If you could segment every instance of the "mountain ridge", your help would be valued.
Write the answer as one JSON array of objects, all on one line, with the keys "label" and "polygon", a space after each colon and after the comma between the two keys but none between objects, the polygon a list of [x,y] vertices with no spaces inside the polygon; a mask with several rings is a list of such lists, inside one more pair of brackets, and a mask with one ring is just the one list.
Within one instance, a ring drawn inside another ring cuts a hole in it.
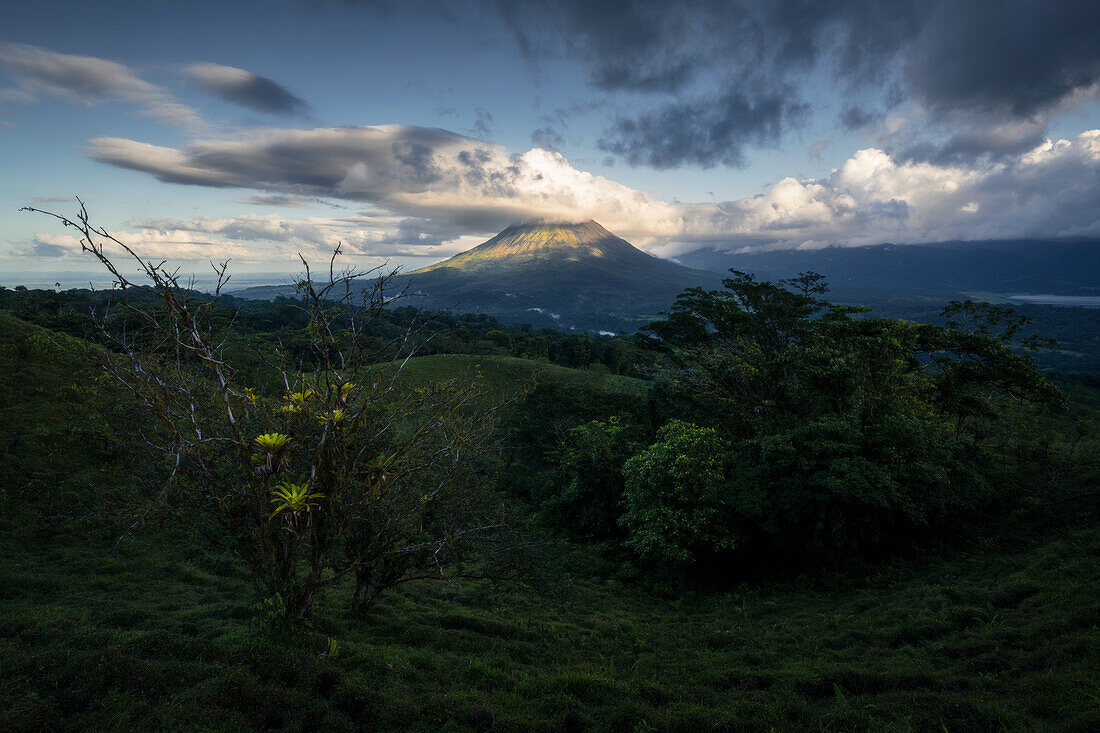
[{"label": "mountain ridge", "polygon": [[688,266],[722,272],[732,268],[751,272],[764,279],[780,279],[808,270],[824,274],[833,291],[854,288],[943,294],[956,297],[965,292],[1034,293],[1058,293],[1066,295],[1100,295],[1100,240],[1062,241],[1038,240],[980,240],[967,242],[952,241],[902,245],[886,243],[853,247],[833,246],[810,250],[787,249],[742,253],[705,248],[684,252],[676,260]]}]

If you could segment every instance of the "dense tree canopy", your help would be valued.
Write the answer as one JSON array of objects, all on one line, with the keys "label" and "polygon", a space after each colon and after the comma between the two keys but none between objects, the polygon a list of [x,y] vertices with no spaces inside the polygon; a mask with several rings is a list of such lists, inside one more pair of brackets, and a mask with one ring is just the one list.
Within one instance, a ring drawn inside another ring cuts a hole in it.
[{"label": "dense tree canopy", "polygon": [[[665,424],[649,446],[623,462],[623,497],[611,513],[627,531],[626,543],[648,559],[685,563],[722,554],[802,567],[808,563],[835,565],[897,547],[919,532],[946,525],[990,500],[990,474],[983,437],[1008,405],[1024,403],[1058,404],[1062,397],[1011,342],[1024,323],[1014,311],[981,304],[954,303],[945,310],[946,326],[867,317],[865,310],[829,304],[821,276],[811,273],[776,283],[763,282],[746,273],[734,272],[721,291],[686,290],[666,318],[650,325],[641,336],[645,345],[662,356],[654,376],[664,397]],[[593,484],[577,454],[601,455],[590,447],[594,436],[603,436],[605,456],[613,443],[612,434],[593,432],[595,423],[568,436],[563,466],[571,487]]]}]

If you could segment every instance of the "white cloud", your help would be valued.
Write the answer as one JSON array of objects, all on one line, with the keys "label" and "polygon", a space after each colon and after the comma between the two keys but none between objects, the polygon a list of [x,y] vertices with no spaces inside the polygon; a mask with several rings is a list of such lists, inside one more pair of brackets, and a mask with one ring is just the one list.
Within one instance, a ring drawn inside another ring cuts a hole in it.
[{"label": "white cloud", "polygon": [[[1100,236],[1100,130],[1086,131],[1071,140],[1048,141],[1028,152],[981,162],[935,162],[901,159],[876,148],[861,149],[824,179],[785,178],[756,196],[723,203],[673,203],[575,168],[558,153],[537,148],[515,155],[504,148],[442,130],[400,126],[300,130],[267,130],[222,140],[200,140],[181,150],[116,138],[93,139],[89,153],[99,161],[150,173],[167,182],[254,189],[265,196],[322,196],[366,203],[373,207],[366,218],[288,220],[275,217],[238,217],[217,224],[217,234],[240,239],[262,235],[270,241],[327,247],[341,240],[356,253],[443,253],[517,221],[543,219],[576,221],[592,218],[643,247],[667,256],[707,242],[722,247],[805,247],[1031,237]],[[215,224],[193,220],[183,227],[208,232]]]},{"label": "white cloud", "polygon": [[875,148],[858,151],[827,178],[800,180],[786,178],[759,195],[727,203],[685,205],[686,227],[662,252],[669,254],[704,241],[788,247],[873,244],[882,242],[909,243],[960,240],[1100,236],[1100,129],[1083,132],[1072,140],[1047,141],[1025,154],[981,164],[940,164],[897,160]]},{"label": "white cloud", "polygon": [[603,177],[575,169],[560,154],[535,148],[522,155],[511,155],[505,148],[439,129],[390,125],[386,126],[255,131],[234,139],[197,141],[183,150],[150,145],[122,138],[98,138],[91,141],[90,156],[103,162],[150,173],[165,181],[206,186],[237,186],[270,192],[331,197],[373,204],[392,212],[450,222],[455,232],[491,233],[515,221],[537,218],[579,220],[594,218],[624,235],[671,236],[682,229],[682,217],[676,206]]},{"label": "white cloud", "polygon": [[[272,214],[225,217],[193,217],[188,219],[140,218],[132,220],[113,234],[146,257],[183,261],[232,260],[269,265],[281,263],[290,268],[297,267],[299,253],[311,261],[326,260],[338,245],[351,262],[388,261],[393,258],[437,258],[449,256],[479,243],[480,239],[462,237],[441,241],[419,230],[417,225],[430,229],[429,223],[398,219],[388,215],[361,215],[331,218],[321,217],[290,218]],[[80,253],[79,241],[71,235],[38,235],[34,240],[62,248],[67,255]],[[14,255],[28,255],[34,253],[29,249],[20,249]]]},{"label": "white cloud", "polygon": [[15,43],[0,44],[0,64],[7,68],[18,84],[15,88],[3,90],[6,98],[30,103],[42,95],[61,97],[80,104],[91,106],[106,101],[121,101],[136,105],[143,115],[173,125],[199,127],[203,122],[194,109],[176,102],[168,91],[142,79],[124,65],[96,57],[63,54],[35,46]]},{"label": "white cloud", "polygon": [[[221,238],[199,237],[191,230],[175,228],[158,230],[137,228],[114,231],[111,233],[146,258],[161,258],[173,260],[219,261],[227,258],[260,261],[270,254],[270,246],[249,248]],[[78,237],[66,234],[35,233],[28,245],[15,247],[10,251],[11,256],[39,258],[45,256],[53,258],[85,257]],[[107,252],[120,264],[126,260],[125,253],[116,245],[103,241]]]}]

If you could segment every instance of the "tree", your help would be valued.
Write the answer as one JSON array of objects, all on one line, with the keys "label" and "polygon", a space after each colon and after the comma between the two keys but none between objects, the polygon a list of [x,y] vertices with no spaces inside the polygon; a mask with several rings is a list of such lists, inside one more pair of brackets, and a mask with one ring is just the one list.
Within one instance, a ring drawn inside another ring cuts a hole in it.
[{"label": "tree", "polygon": [[[1049,405],[1061,403],[1061,394],[1040,375],[1031,358],[1011,343],[1023,323],[1012,311],[987,305],[954,303],[944,312],[950,322],[943,326],[866,317],[863,310],[828,304],[822,276],[812,273],[771,284],[734,270],[723,291],[686,290],[667,317],[648,326],[642,342],[662,355],[664,362],[656,376],[676,406],[675,415],[714,430],[730,447],[717,456],[727,468],[728,489],[715,513],[743,530],[742,548],[755,542],[761,557],[834,565],[899,543],[916,532],[946,523],[978,507],[989,495],[988,446],[982,440],[984,427],[1000,418],[1004,402]],[[631,486],[679,486],[655,468],[672,459],[667,438],[660,438],[644,464],[627,461],[627,494],[633,506],[623,518],[634,534],[628,542],[655,555],[685,559],[677,515],[660,492],[631,490]],[[713,550],[730,546],[732,529],[706,534]],[[642,464],[656,466],[639,474]],[[650,510],[655,518],[640,522]]]},{"label": "tree", "polygon": [[692,563],[700,554],[733,549],[737,545],[735,530],[731,522],[725,484],[725,465],[730,448],[715,430],[673,419],[658,431],[657,442],[625,463],[623,470],[625,476],[624,509],[620,522],[630,531],[626,544],[647,559],[665,563]]},{"label": "tree", "polygon": [[624,489],[623,464],[637,449],[633,426],[616,415],[604,420],[595,420],[570,429],[558,452],[556,464],[560,480],[543,501],[543,509],[551,522],[581,536],[605,537],[617,534],[620,505]]},{"label": "tree", "polygon": [[[381,343],[366,334],[401,293],[390,292],[390,276],[376,269],[365,273],[337,272],[334,251],[325,279],[315,279],[308,264],[297,286],[299,297],[283,304],[300,309],[307,321],[309,338],[295,356],[281,346],[262,364],[282,388],[282,395],[269,395],[242,381],[227,354],[236,337],[237,315],[218,304],[229,277],[226,263],[214,265],[217,282],[211,297],[194,292],[163,264],[146,259],[102,228],[92,225],[83,202],[75,219],[43,211],[79,233],[82,247],[109,271],[121,293],[108,310],[122,310],[123,320],[101,311],[98,322],[109,347],[97,353],[100,365],[134,395],[155,427],[141,437],[164,458],[169,478],[128,531],[162,510],[171,509],[212,542],[235,551],[247,563],[258,591],[293,618],[309,617],[318,593],[347,577],[355,580],[354,602],[368,605],[381,590],[411,577],[459,575],[480,543],[501,530],[500,507],[470,476],[489,453],[494,407],[477,407],[484,399],[474,380],[461,378],[429,383],[408,379],[404,368],[415,353],[419,319]],[[131,278],[116,260],[119,253],[145,277],[143,283]]]}]

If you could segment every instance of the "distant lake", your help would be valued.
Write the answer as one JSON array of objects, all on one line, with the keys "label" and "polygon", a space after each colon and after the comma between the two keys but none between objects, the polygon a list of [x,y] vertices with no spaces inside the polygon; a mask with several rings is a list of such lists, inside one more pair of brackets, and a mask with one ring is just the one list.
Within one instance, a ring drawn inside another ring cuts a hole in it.
[{"label": "distant lake", "polygon": [[1008,297],[1012,300],[1033,304],[1038,304],[1069,307],[1100,308],[1100,296],[1072,296],[1040,294],[1036,295],[1013,295]]}]

